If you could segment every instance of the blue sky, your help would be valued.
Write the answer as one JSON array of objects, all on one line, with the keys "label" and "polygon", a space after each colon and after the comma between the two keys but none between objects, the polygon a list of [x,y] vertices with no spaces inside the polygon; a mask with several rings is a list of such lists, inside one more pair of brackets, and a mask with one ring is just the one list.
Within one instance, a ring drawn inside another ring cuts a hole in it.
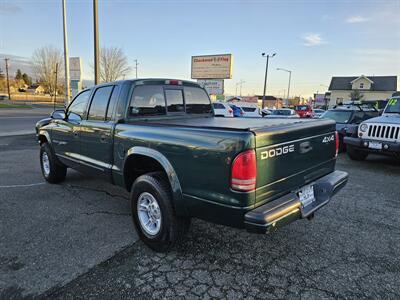
[{"label": "blue sky", "polygon": [[[181,1],[132,1],[111,1],[99,0],[100,46],[120,46],[127,55],[132,65],[135,58],[139,60],[139,77],[168,77],[190,79],[190,57],[194,55],[230,53],[234,54],[233,79],[225,82],[227,93],[234,93],[237,81],[244,80],[243,95],[262,93],[265,64],[260,52],[278,53],[270,62],[267,93],[282,96],[287,86],[288,73],[275,70],[279,67],[293,70],[291,95],[309,96],[316,91],[325,91],[332,76],[359,75],[400,75],[400,1],[317,1],[313,0],[303,1],[199,1],[195,0]],[[62,11],[61,0],[43,1],[16,1],[2,0],[0,4],[0,54],[28,58],[37,47],[52,45],[62,49]],[[70,56],[82,56],[84,63],[84,73],[87,80],[92,77],[93,41],[92,0],[75,1],[67,0],[69,47]]]}]

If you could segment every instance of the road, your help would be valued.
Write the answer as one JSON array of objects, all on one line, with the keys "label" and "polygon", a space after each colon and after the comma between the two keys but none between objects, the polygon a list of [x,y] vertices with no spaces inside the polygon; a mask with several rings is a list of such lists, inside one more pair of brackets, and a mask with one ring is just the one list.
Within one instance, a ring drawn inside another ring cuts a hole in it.
[{"label": "road", "polygon": [[349,184],[325,207],[318,212],[313,221],[303,220],[293,223],[271,235],[254,235],[241,230],[194,220],[185,242],[167,254],[156,254],[138,241],[131,221],[128,195],[120,189],[69,170],[66,181],[60,185],[52,185],[42,182],[38,160],[38,148],[32,136],[0,138],[0,230],[0,299],[27,296],[58,299],[75,298],[202,298],[252,299],[256,298],[323,299],[350,298],[400,299],[400,287],[398,280],[400,273],[400,197],[398,191],[400,163],[394,159],[372,156],[365,162],[350,161],[343,153],[338,158],[337,169],[350,172]]},{"label": "road", "polygon": [[17,109],[0,109],[0,137],[17,135],[34,133],[35,124],[39,120],[48,117],[53,110],[52,108],[48,107],[43,107],[41,108],[31,108],[27,109],[23,108]]}]

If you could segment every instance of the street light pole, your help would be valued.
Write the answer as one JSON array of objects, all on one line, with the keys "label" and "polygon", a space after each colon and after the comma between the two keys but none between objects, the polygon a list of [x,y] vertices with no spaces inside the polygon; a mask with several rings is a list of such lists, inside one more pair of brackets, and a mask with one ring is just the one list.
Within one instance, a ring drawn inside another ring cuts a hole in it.
[{"label": "street light pole", "polygon": [[64,46],[64,58],[65,78],[65,91],[66,103],[68,106],[70,99],[70,79],[69,66],[68,47],[67,26],[67,21],[66,4],[66,0],[62,0],[63,8],[63,26]]},{"label": "street light pole", "polygon": [[289,73],[288,89],[287,92],[287,105],[289,104],[290,90],[291,81],[291,77],[292,71],[290,70],[285,69],[281,68],[277,68],[277,70],[279,70],[284,71]]},{"label": "street light pole", "polygon": [[100,76],[99,55],[99,42],[98,21],[98,0],[93,0],[93,8],[94,28],[94,83],[96,86],[99,82],[100,80]]},{"label": "street light pole", "polygon": [[276,54],[277,53],[273,53],[272,55],[267,54],[266,56],[265,53],[262,53],[262,57],[266,57],[267,58],[266,63],[265,77],[264,82],[263,96],[262,101],[262,108],[265,108],[265,106],[266,91],[267,79],[268,67],[269,61],[270,56],[271,58],[275,56]]}]

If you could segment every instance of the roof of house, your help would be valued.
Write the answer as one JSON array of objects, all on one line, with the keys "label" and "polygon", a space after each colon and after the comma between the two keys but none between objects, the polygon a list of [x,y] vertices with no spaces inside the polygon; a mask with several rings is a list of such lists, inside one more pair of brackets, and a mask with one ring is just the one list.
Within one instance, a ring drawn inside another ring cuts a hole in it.
[{"label": "roof of house", "polygon": [[[371,90],[376,91],[397,91],[397,76],[365,76],[373,82],[371,86]],[[352,84],[350,83],[361,76],[350,76],[348,77],[332,77],[332,79],[329,88],[330,91],[335,90],[352,90]]]},{"label": "roof of house", "polygon": [[[278,99],[275,97],[270,95],[266,95],[265,98],[265,100],[272,100],[276,101]],[[263,96],[264,95],[256,95],[256,97],[260,100],[262,100]]]}]

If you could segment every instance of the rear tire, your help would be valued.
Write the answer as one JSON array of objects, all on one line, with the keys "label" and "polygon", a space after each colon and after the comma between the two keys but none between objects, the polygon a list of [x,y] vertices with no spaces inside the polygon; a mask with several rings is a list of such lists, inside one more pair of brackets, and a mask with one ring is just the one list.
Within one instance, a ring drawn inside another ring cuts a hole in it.
[{"label": "rear tire", "polygon": [[361,150],[359,150],[349,145],[348,144],[346,148],[347,152],[347,153],[350,158],[350,159],[358,161],[362,161],[366,159],[369,153]]},{"label": "rear tire", "polygon": [[132,186],[131,193],[131,207],[133,220],[137,232],[141,240],[149,247],[155,251],[160,252],[165,252],[169,250],[176,244],[181,241],[188,230],[190,226],[190,218],[176,216],[173,206],[171,189],[167,177],[161,172],[153,172],[141,176],[136,179]]},{"label": "rear tire", "polygon": [[42,143],[40,150],[40,163],[43,177],[50,183],[59,183],[65,180],[67,171],[67,167],[60,162],[59,162],[51,148],[47,143]]}]

